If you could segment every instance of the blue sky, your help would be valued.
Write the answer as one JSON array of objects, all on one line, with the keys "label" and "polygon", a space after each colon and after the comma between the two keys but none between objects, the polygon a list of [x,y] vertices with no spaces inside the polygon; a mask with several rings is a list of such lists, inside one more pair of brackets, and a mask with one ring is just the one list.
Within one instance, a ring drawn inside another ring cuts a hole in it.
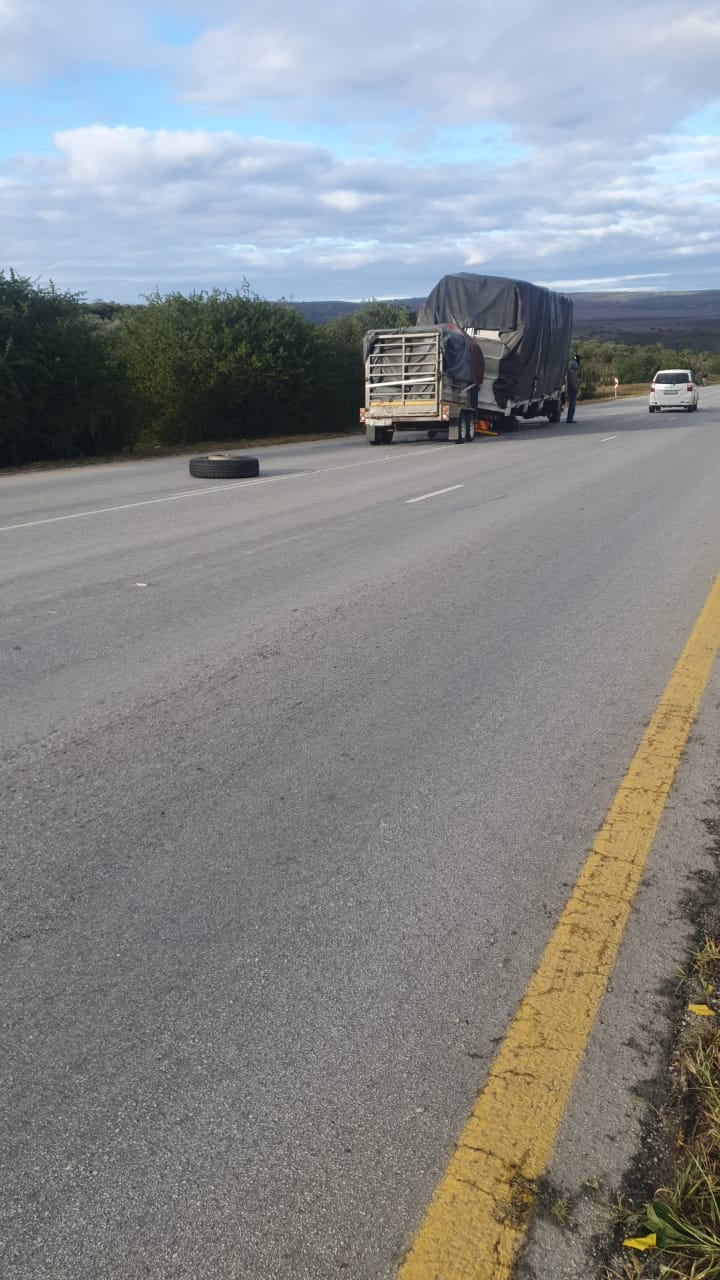
[{"label": "blue sky", "polygon": [[518,276],[564,288],[720,288],[720,5],[610,0],[592,12],[555,0],[515,0],[512,9],[462,0],[444,13],[433,0],[393,0],[379,15],[355,0],[337,7],[283,0],[264,7],[223,0],[146,0],[0,0],[0,266],[94,296],[134,302],[146,292],[249,285],[264,296],[303,299],[424,295],[446,271],[471,270]]}]

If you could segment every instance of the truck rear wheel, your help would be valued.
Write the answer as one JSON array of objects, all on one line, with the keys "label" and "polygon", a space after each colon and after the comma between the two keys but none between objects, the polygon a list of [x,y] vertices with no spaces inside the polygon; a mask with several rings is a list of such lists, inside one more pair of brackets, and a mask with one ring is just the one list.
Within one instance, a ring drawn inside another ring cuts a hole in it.
[{"label": "truck rear wheel", "polygon": [[456,442],[458,444],[466,443],[467,437],[467,427],[465,415],[461,414],[459,419],[458,428],[458,434]]},{"label": "truck rear wheel", "polygon": [[467,438],[469,442],[474,440],[475,436],[475,419],[474,414],[467,414]]}]

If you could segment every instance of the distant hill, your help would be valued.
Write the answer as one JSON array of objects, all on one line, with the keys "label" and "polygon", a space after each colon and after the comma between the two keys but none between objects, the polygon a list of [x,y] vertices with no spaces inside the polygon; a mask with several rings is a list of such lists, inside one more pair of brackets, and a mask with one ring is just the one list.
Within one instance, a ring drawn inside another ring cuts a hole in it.
[{"label": "distant hill", "polygon": [[686,346],[695,350],[720,349],[720,289],[693,292],[573,293],[575,336],[579,338],[591,337],[645,344],[662,342],[670,346]]},{"label": "distant hill", "polygon": [[[581,292],[571,294],[574,304],[574,336],[579,339],[596,338],[644,345],[659,342],[672,346],[685,346],[695,350],[720,350],[720,290],[676,292]],[[342,301],[300,302],[293,304],[305,317],[314,322],[322,323],[339,316],[351,314],[362,304]],[[393,299],[404,304],[415,312],[425,299],[419,298]]]}]

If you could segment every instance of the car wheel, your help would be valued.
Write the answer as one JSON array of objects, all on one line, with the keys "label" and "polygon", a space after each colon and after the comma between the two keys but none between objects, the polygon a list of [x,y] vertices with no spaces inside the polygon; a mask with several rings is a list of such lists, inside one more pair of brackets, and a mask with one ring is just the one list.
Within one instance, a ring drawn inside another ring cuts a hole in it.
[{"label": "car wheel", "polygon": [[189,475],[199,478],[223,479],[228,478],[250,478],[259,476],[259,461],[256,457],[215,454],[201,456],[190,459],[189,464]]},{"label": "car wheel", "polygon": [[649,406],[648,412],[651,413],[651,414],[655,412],[655,406]]}]

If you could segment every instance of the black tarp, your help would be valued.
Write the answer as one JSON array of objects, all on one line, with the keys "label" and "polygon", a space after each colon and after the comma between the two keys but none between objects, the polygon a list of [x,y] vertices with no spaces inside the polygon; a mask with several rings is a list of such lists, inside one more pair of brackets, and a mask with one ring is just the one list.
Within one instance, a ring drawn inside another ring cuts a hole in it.
[{"label": "black tarp", "polygon": [[497,406],[503,410],[507,402],[513,403],[536,400],[560,390],[565,375],[573,321],[572,300],[566,296],[525,281],[466,273],[444,276],[431,292],[419,311],[417,326],[453,324],[463,330],[473,329],[498,331],[502,342],[507,349],[500,360],[493,390]]}]

